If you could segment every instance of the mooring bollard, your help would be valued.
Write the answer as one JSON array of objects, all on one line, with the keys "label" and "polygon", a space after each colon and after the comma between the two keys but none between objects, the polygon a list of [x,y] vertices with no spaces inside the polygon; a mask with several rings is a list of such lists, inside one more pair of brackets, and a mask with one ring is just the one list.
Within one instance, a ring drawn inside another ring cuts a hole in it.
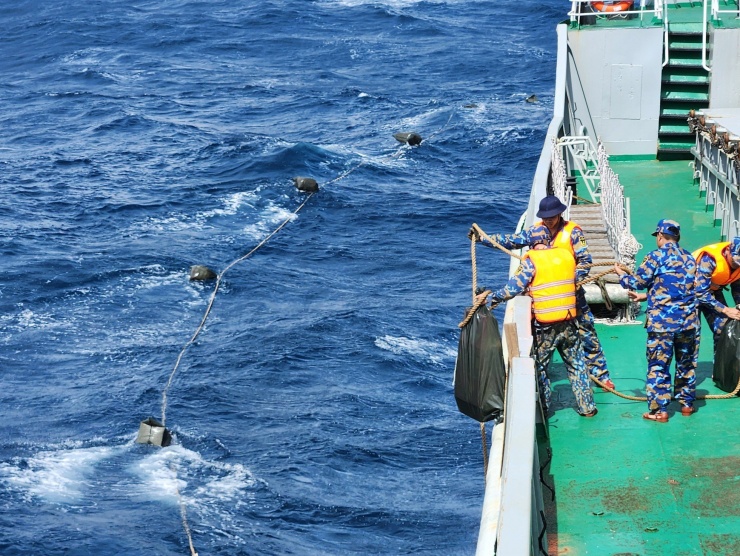
[{"label": "mooring bollard", "polygon": [[169,446],[171,442],[171,435],[162,423],[152,417],[150,417],[140,423],[140,425],[136,442],[142,444],[150,444],[163,447]]}]

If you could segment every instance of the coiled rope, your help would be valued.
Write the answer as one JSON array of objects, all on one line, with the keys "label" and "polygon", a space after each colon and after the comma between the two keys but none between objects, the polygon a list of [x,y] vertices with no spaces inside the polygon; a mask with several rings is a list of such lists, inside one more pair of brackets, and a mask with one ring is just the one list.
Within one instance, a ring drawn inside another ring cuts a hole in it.
[{"label": "coiled rope", "polygon": [[[484,304],[486,299],[492,292],[488,290],[476,295],[477,286],[476,237],[471,237],[471,250],[473,293],[473,305],[467,312],[463,321],[458,324],[458,328],[463,328],[471,319],[477,309]],[[590,268],[611,265],[610,269],[584,279],[576,283],[577,286],[596,281],[609,274],[615,272],[612,265],[616,264],[628,273],[633,274],[631,269],[618,261],[604,261],[597,263],[579,265],[578,268]],[[623,393],[602,383],[593,375],[589,374],[589,378],[601,388],[622,398],[634,401],[647,401],[647,396],[635,396]],[[473,223],[472,228],[476,230],[479,236],[510,256],[520,260],[523,258],[507,249],[487,235],[477,224]],[[737,396],[740,391],[740,379],[734,390],[724,394],[709,394],[696,396],[696,400],[723,399],[729,399]]]}]

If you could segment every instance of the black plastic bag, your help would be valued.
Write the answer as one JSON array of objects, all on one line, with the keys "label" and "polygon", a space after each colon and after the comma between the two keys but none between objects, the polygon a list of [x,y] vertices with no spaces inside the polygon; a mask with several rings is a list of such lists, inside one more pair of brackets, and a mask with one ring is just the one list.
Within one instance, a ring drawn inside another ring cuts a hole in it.
[{"label": "black plastic bag", "polygon": [[505,377],[505,370],[502,343],[497,321],[486,306],[482,305],[476,311],[472,318],[461,330],[455,372],[454,391],[458,409],[464,414],[480,422],[486,422],[498,417],[503,410]]},{"label": "black plastic bag", "polygon": [[717,387],[726,392],[730,392],[734,391],[740,379],[740,321],[730,319],[724,327],[717,343],[713,371],[713,379]]}]

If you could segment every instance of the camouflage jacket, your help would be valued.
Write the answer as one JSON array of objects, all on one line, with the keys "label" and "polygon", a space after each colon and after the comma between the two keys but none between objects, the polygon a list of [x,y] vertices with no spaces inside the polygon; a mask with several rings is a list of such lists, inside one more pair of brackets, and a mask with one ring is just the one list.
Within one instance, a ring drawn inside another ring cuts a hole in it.
[{"label": "camouflage jacket", "polygon": [[[582,268],[582,265],[588,265],[592,263],[592,258],[588,248],[585,236],[580,228],[575,228],[571,234],[571,241],[577,266],[576,271],[576,282],[580,281],[589,274],[591,268]],[[530,246],[530,233],[534,226],[515,234],[493,234],[489,237],[507,249],[518,249],[526,246]],[[567,222],[563,218],[555,236],[560,232]],[[489,242],[482,238],[481,243],[486,246],[491,247],[495,247]]]},{"label": "camouflage jacket", "polygon": [[622,287],[633,290],[647,289],[647,317],[646,328],[651,332],[677,332],[697,328],[699,324],[695,294],[695,274],[696,264],[692,255],[675,242],[667,242],[660,248],[648,253],[634,276],[622,275],[620,281]]},{"label": "camouflage jacket", "polygon": [[[704,308],[711,308],[719,313],[725,306],[714,297],[714,293],[710,288],[712,275],[717,266],[715,260],[709,255],[704,253],[697,262],[695,281],[695,292],[698,305]],[[732,283],[730,287],[733,300],[735,304],[740,304],[740,280]]]},{"label": "camouflage jacket", "polygon": [[524,259],[514,275],[510,278],[505,286],[493,292],[491,298],[491,302],[495,305],[512,298],[524,292],[534,279],[535,271],[535,266],[529,258]]}]

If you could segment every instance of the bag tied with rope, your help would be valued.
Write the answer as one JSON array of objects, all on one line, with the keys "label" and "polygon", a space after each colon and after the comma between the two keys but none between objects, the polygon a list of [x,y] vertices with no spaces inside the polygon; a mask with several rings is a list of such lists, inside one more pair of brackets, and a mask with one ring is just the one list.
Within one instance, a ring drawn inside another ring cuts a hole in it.
[{"label": "bag tied with rope", "polygon": [[726,392],[731,392],[735,390],[740,380],[740,321],[734,320],[729,320],[722,331],[716,346],[716,350],[713,371],[713,379],[717,387]]},{"label": "bag tied with rope", "polygon": [[461,330],[455,369],[454,388],[455,398],[460,412],[482,423],[498,417],[502,412],[504,404],[505,369],[501,337],[497,321],[486,306],[482,303]]}]

